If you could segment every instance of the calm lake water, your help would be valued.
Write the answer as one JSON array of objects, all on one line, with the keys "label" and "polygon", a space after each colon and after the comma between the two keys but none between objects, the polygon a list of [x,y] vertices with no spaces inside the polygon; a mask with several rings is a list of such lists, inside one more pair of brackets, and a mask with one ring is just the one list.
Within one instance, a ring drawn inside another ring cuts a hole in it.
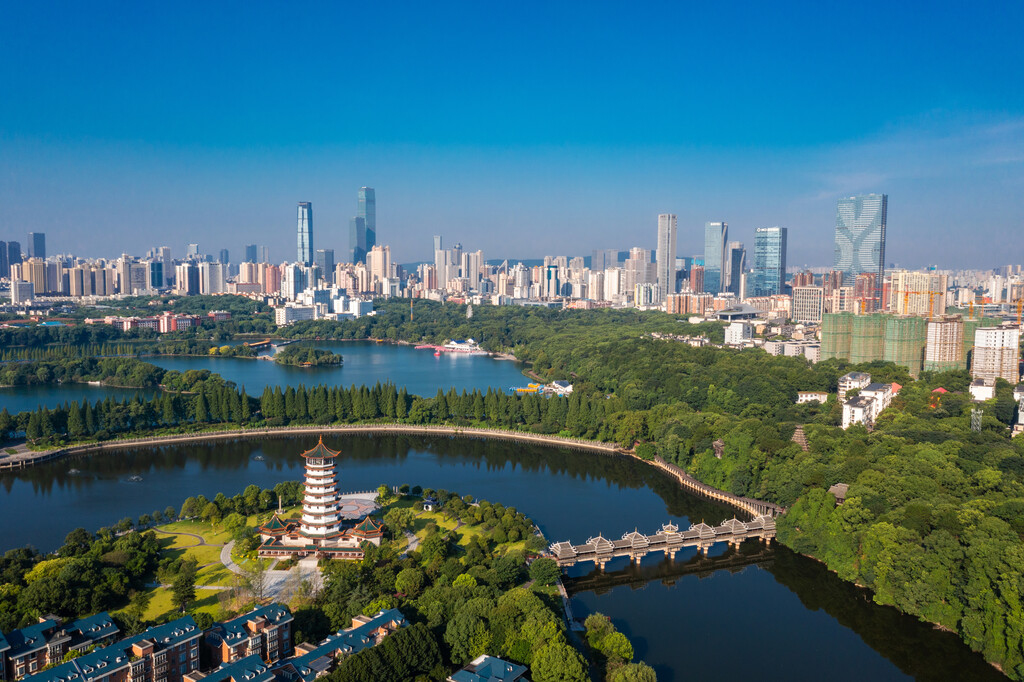
[{"label": "calm lake water", "polygon": [[[413,394],[431,397],[440,389],[507,388],[526,385],[528,380],[522,375],[520,363],[480,356],[446,353],[436,357],[428,350],[416,350],[411,346],[357,342],[324,342],[308,342],[318,348],[327,348],[344,356],[344,365],[337,367],[303,368],[283,366],[271,361],[234,358],[194,357],[146,357],[142,359],[164,368],[182,371],[208,369],[245,388],[250,395],[259,396],[265,387],[296,385],[372,385],[389,381]],[[109,396],[119,399],[132,397],[139,391],[77,384],[0,388],[0,411],[5,407],[12,413],[36,409],[41,405],[52,407],[75,400],[101,400]],[[151,390],[140,392],[152,396]]]},{"label": "calm lake water", "polygon": [[[956,679],[1005,680],[949,633],[942,633],[890,609],[874,605],[861,591],[838,580],[819,564],[781,548],[748,541],[737,551],[720,545],[706,559],[687,549],[670,562],[653,553],[637,567],[620,558],[600,574],[585,564],[571,569],[566,580],[577,618],[597,610],[608,615],[633,642],[638,656],[656,668],[659,681],[678,682],[685,679],[840,680]],[[342,489],[363,490],[385,483],[444,488],[516,507],[534,519],[550,540],[583,541],[599,532],[612,538],[637,528],[648,533],[667,521],[717,523],[733,515],[732,510],[682,492],[672,480],[642,463],[622,458],[518,444],[450,438],[331,436],[324,441],[343,453],[339,463]],[[188,495],[238,494],[251,482],[266,487],[302,476],[298,453],[312,445],[311,439],[278,439],[141,449],[61,461],[0,477],[0,515],[9,521],[0,535],[0,550],[31,543],[48,550],[57,547],[67,532],[78,526],[94,529],[182,502]]]}]

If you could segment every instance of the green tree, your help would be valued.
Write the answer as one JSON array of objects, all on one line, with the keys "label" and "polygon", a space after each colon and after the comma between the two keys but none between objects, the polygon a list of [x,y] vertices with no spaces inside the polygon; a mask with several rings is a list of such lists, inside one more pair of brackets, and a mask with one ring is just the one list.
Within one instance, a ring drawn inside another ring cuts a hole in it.
[{"label": "green tree", "polygon": [[550,585],[557,581],[561,572],[556,562],[548,557],[542,557],[534,560],[531,564],[529,571],[530,579],[540,585]]},{"label": "green tree", "polygon": [[531,668],[534,682],[586,682],[588,678],[586,662],[576,650],[561,640],[554,640],[549,643],[535,655]]},{"label": "green tree", "polygon": [[197,569],[197,561],[193,558],[187,558],[181,562],[181,567],[172,584],[171,590],[172,604],[184,614],[188,608],[195,600],[196,596],[195,586]]},{"label": "green tree", "polygon": [[644,663],[631,663],[615,669],[608,674],[608,682],[657,682],[657,677],[655,671],[651,667]]}]

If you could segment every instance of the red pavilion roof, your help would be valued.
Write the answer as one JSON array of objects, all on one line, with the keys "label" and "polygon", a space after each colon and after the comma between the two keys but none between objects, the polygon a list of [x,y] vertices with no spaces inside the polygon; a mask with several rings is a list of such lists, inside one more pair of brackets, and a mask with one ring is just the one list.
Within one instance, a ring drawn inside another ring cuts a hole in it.
[{"label": "red pavilion roof", "polygon": [[331,450],[324,445],[321,434],[318,444],[311,449],[301,454],[302,457],[309,458],[326,458],[337,457],[341,452]]}]

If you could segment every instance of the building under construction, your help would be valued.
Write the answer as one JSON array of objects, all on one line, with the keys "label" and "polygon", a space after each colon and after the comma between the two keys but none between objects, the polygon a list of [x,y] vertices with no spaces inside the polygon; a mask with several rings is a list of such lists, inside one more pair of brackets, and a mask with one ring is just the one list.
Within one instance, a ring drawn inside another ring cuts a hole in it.
[{"label": "building under construction", "polygon": [[922,370],[927,339],[927,318],[917,316],[889,315],[884,317],[884,329],[883,360],[892,362],[907,368],[912,376],[917,378]]},{"label": "building under construction", "polygon": [[943,315],[929,319],[927,325],[927,340],[923,370],[938,372],[966,369],[968,348],[965,343],[964,334],[965,324],[961,315]]},{"label": "building under construction", "polygon": [[882,360],[884,356],[885,330],[887,315],[874,313],[867,315],[858,315],[853,317],[851,328],[850,350],[849,361],[856,363],[864,363]]}]

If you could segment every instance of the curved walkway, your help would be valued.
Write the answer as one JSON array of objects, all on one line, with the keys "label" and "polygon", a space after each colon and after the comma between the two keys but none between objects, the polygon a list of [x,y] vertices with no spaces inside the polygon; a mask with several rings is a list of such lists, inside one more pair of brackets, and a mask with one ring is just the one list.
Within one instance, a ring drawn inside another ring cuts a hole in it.
[{"label": "curved walkway", "polygon": [[110,441],[69,447],[64,449],[39,453],[36,460],[23,460],[19,466],[26,466],[68,455],[83,454],[142,446],[154,446],[188,442],[203,442],[241,438],[335,434],[372,434],[445,435],[456,437],[507,440],[633,457],[662,470],[677,480],[682,487],[754,515],[761,513],[779,514],[786,510],[771,503],[742,497],[711,487],[692,478],[681,469],[658,458],[652,461],[636,458],[635,454],[610,443],[514,430],[442,425],[415,425],[392,423],[280,427],[266,427],[202,432]]},{"label": "curved walkway", "polygon": [[220,555],[220,562],[233,573],[241,575],[244,574],[244,570],[234,562],[231,556],[235,541],[233,540],[222,547]]}]

